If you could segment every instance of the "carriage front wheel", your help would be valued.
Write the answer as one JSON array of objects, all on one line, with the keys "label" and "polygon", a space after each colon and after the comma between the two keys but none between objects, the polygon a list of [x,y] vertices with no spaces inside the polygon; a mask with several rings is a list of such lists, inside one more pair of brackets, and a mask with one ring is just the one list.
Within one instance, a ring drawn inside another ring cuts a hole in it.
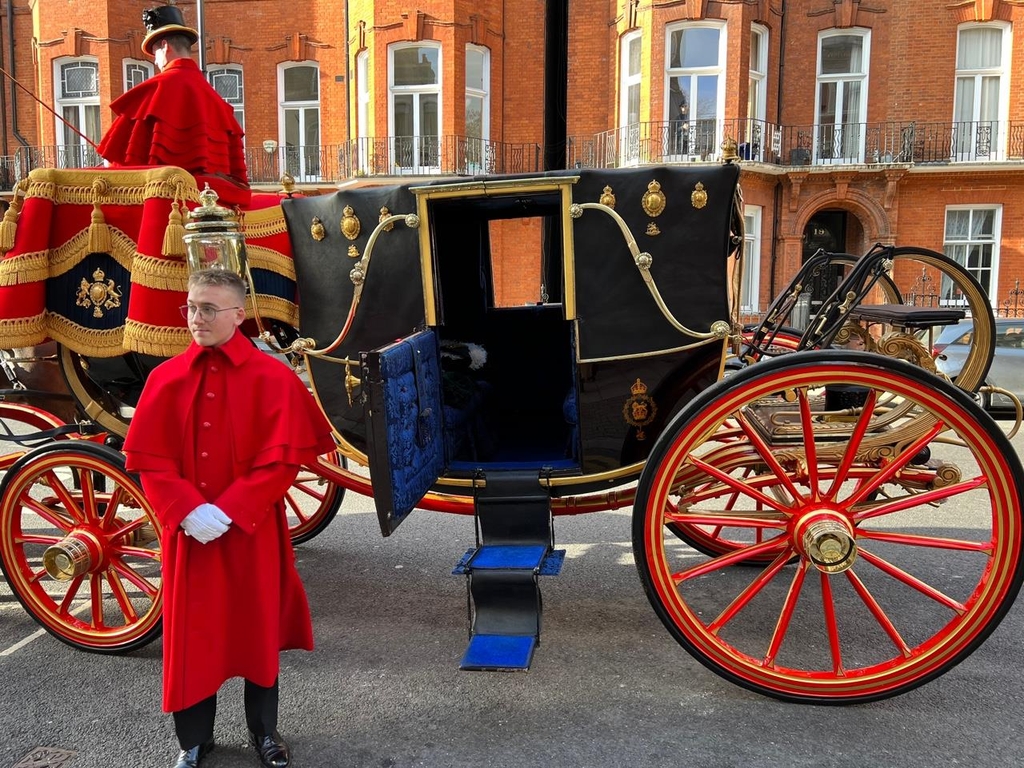
[{"label": "carriage front wheel", "polygon": [[634,554],[643,585],[656,612],[679,643],[712,671],[746,688],[784,700],[819,703],[848,703],[881,699],[906,692],[944,673],[972,653],[998,625],[1020,588],[1024,475],[1019,458],[999,426],[962,390],[910,364],[863,353],[820,351],[795,353],[754,365],[721,381],[691,402],[662,433],[640,478],[633,519]]},{"label": "carriage front wheel", "polygon": [[12,591],[30,615],[51,634],[73,647],[100,653],[122,653],[142,646],[156,638],[161,630],[162,584],[160,576],[159,523],[135,479],[124,470],[123,455],[106,446],[83,441],[58,441],[26,453],[8,469],[0,486],[0,563]]}]

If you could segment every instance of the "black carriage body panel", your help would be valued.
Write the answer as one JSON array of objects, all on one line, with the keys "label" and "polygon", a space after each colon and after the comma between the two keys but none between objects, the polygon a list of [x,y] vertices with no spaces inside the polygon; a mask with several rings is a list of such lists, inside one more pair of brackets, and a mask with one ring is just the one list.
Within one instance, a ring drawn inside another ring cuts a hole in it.
[{"label": "black carriage body panel", "polygon": [[[350,274],[364,251],[385,207],[393,215],[415,213],[415,198],[406,185],[363,187],[322,196],[289,199],[282,202],[295,263],[299,300],[301,333],[323,347],[332,342],[344,328],[355,288]],[[360,353],[406,336],[422,324],[423,306],[417,231],[397,221],[390,230],[381,234],[372,252],[361,299],[347,337],[331,355],[358,361]],[[343,437],[361,451],[365,448],[365,427],[361,402],[350,403],[344,384],[344,366],[309,357],[309,374],[324,413]],[[348,206],[359,223],[359,231],[354,240],[344,236],[341,224]],[[314,238],[314,216],[324,228],[322,239]]]},{"label": "black carriage body panel", "polygon": [[[558,474],[583,475],[610,472],[643,459],[681,395],[693,396],[695,380],[709,385],[709,359],[719,360],[721,342],[680,352],[695,340],[671,327],[645,285],[619,225],[603,210],[589,209],[570,219],[563,189],[568,189],[573,203],[598,203],[610,188],[615,206],[642,250],[653,255],[652,275],[669,309],[682,324],[704,333],[714,321],[728,319],[727,260],[738,169],[732,165],[551,172],[542,176],[490,177],[465,182],[481,189],[465,197],[444,197],[453,182],[344,190],[329,196],[289,200],[284,205],[296,266],[302,334],[324,347],[343,329],[353,297],[351,245],[361,257],[384,206],[393,214],[420,213],[419,231],[397,221],[390,232],[381,232],[373,247],[362,298],[347,338],[331,355],[353,359],[408,336],[432,317],[439,345],[477,344],[487,350],[487,365],[452,390],[452,371],[442,371],[449,424],[447,474],[468,477],[476,465],[545,467]],[[489,228],[497,219],[528,218],[540,220],[540,279],[544,289],[536,304],[495,307]],[[373,455],[382,436],[370,435],[358,389],[351,405],[344,387],[344,366],[311,358],[309,371],[318,397],[331,423],[354,448]],[[348,206],[361,226],[355,241],[344,238],[340,224]],[[526,182],[527,194],[487,192],[505,182]],[[654,181],[663,197],[663,209],[644,203]],[[623,482],[615,477],[587,485],[583,476],[575,490]],[[312,236],[313,216],[326,228],[320,241]],[[541,179],[540,192],[529,192],[529,180]],[[475,403],[462,408],[466,393]],[[429,248],[431,259],[422,259],[422,249]]]},{"label": "black carriage body panel", "polygon": [[[573,191],[574,202],[599,202],[609,186],[615,198],[615,211],[621,216],[636,239],[640,251],[652,256],[650,272],[670,312],[687,328],[706,333],[715,320],[729,320],[727,258],[732,249],[730,241],[732,217],[739,172],[737,165],[701,165],[690,167],[649,166],[613,174],[608,171],[582,171]],[[694,342],[681,334],[664,318],[644,283],[615,220],[598,210],[587,210],[574,223],[575,257],[574,272],[580,359],[595,360],[659,353]],[[659,185],[664,207],[656,217],[649,214],[644,206],[645,194],[656,194],[650,185]]]}]

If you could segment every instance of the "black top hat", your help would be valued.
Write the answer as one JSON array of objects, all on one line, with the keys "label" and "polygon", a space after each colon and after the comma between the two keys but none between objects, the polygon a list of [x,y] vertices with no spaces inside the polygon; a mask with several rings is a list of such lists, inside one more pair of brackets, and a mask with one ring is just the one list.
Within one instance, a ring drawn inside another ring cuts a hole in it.
[{"label": "black top hat", "polygon": [[148,55],[153,56],[153,47],[160,38],[173,34],[181,35],[189,39],[190,45],[198,42],[198,31],[185,25],[182,11],[175,5],[164,5],[143,10],[143,21],[147,30],[147,34],[141,45],[143,51]]}]

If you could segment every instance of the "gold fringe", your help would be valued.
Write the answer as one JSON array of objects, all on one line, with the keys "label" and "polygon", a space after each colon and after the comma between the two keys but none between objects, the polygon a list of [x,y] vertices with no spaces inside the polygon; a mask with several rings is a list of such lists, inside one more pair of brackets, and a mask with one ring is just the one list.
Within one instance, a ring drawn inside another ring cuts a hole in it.
[{"label": "gold fringe", "polygon": [[40,251],[16,255],[0,261],[0,287],[29,284],[45,280],[50,276],[49,263],[49,251]]},{"label": "gold fringe", "polygon": [[251,267],[268,270],[294,281],[296,276],[293,259],[278,251],[260,246],[246,244],[246,253]]},{"label": "gold fringe", "polygon": [[[90,232],[82,230],[60,246],[49,250],[48,267],[48,277],[56,277],[74,269],[90,252]],[[110,246],[106,252],[124,269],[130,271],[136,251],[136,243],[118,228],[108,228],[108,236],[110,240]]]},{"label": "gold fringe", "polygon": [[188,268],[183,261],[170,261],[136,253],[131,268],[132,283],[153,289],[187,293]]},{"label": "gold fringe", "polygon": [[98,357],[114,357],[124,354],[123,341],[124,327],[102,330],[86,328],[58,314],[47,313],[47,328],[52,339],[65,345],[79,354]]},{"label": "gold fringe", "polygon": [[188,345],[192,338],[187,328],[179,328],[148,325],[129,319],[124,327],[123,350],[162,357],[171,357],[183,351]]},{"label": "gold fringe", "polygon": [[163,256],[182,258],[186,255],[185,245],[183,238],[185,234],[179,202],[176,198],[171,204],[171,210],[168,217],[168,222],[165,230],[161,252]]},{"label": "gold fringe", "polygon": [[33,346],[43,343],[48,337],[46,325],[46,312],[44,311],[32,317],[0,320],[0,334],[3,338],[4,348],[12,348]]},{"label": "gold fringe", "polygon": [[14,187],[11,201],[0,223],[0,255],[5,254],[14,248],[17,223],[22,205],[26,185],[24,181],[19,181]]},{"label": "gold fringe", "polygon": [[246,212],[242,229],[246,239],[257,239],[287,232],[286,223],[281,205]]},{"label": "gold fringe", "polygon": [[162,167],[152,169],[120,171],[89,169],[74,170],[58,169],[38,169],[31,171],[27,183],[26,197],[43,198],[59,205],[91,205],[95,200],[93,184],[100,179],[108,186],[103,198],[107,203],[120,206],[140,205],[150,198],[177,199],[198,202],[198,191],[194,177],[181,169],[173,167]]},{"label": "gold fringe", "polygon": [[[270,318],[287,323],[294,328],[299,328],[299,309],[296,304],[276,296],[261,293],[256,295],[261,318],[265,319]],[[254,318],[251,296],[246,296],[246,314],[248,318]]]}]

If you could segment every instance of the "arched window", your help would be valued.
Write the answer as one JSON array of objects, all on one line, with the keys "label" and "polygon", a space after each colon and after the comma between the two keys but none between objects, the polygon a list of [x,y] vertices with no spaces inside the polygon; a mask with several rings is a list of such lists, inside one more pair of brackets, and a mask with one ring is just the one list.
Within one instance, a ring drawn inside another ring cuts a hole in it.
[{"label": "arched window", "polygon": [[817,75],[815,161],[822,163],[864,163],[864,152],[870,53],[870,33],[866,30],[845,29],[825,31],[819,35]]},{"label": "arched window", "polygon": [[56,110],[63,120],[56,120],[56,151],[55,166],[63,168],[78,168],[98,165],[100,160],[94,148],[89,142],[98,143],[101,137],[98,73],[98,62],[93,58],[54,59],[54,83]]},{"label": "arched window", "polygon": [[724,116],[726,29],[723,23],[699,22],[672,26],[667,29],[666,46],[666,117],[675,128],[673,139],[677,140],[676,154],[698,159],[706,159],[716,154],[722,139]]},{"label": "arched window", "polygon": [[208,70],[209,81],[220,96],[233,108],[235,118],[244,131],[245,124],[244,113],[244,91],[242,70],[240,66],[224,66]]},{"label": "arched window", "polygon": [[401,172],[437,172],[440,166],[441,84],[441,48],[439,43],[419,42],[420,43],[393,45],[389,49],[390,133],[393,139],[392,164]]},{"label": "arched window", "polygon": [[466,45],[465,100],[466,172],[473,173],[488,172],[488,151],[490,134],[489,115],[490,58],[488,49],[480,46]]},{"label": "arched window", "polygon": [[641,77],[642,65],[642,37],[640,31],[634,31],[623,36],[620,49],[620,101],[618,113],[620,164],[634,164],[639,161],[640,141]]},{"label": "arched window", "polygon": [[319,66],[315,61],[295,64],[282,65],[279,70],[280,116],[284,170],[298,181],[317,181],[321,173]]},{"label": "arched window", "polygon": [[1003,126],[1008,119],[1009,91],[1009,73],[1011,50],[1009,24],[997,23],[962,25],[958,31],[956,62],[952,154],[952,160],[1005,160],[1006,131]]}]

